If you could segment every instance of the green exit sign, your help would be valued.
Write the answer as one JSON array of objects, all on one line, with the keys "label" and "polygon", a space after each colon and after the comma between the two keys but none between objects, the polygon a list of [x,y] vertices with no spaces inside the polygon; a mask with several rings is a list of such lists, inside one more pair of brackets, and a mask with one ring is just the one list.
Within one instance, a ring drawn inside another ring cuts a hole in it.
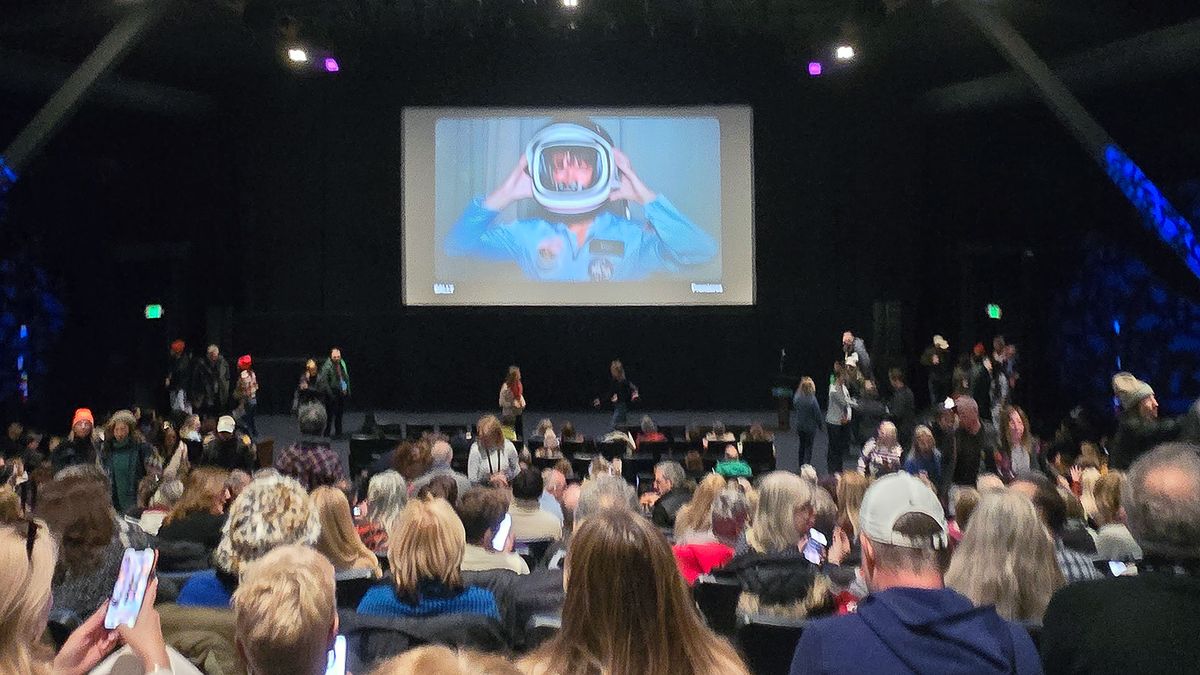
[{"label": "green exit sign", "polygon": [[998,320],[1002,318],[1002,311],[1000,305],[996,304],[988,304],[986,307],[986,312],[989,319]]},{"label": "green exit sign", "polygon": [[149,304],[145,306],[144,315],[146,319],[160,319],[163,315],[163,307],[159,304]]}]

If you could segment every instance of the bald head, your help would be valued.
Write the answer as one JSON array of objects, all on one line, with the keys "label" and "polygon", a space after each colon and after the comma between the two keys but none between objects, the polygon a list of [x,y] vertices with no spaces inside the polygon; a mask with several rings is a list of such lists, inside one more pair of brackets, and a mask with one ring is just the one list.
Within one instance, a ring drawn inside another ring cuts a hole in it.
[{"label": "bald head", "polygon": [[1130,494],[1126,508],[1130,530],[1147,555],[1159,556],[1172,560],[1200,561],[1200,446],[1178,443],[1161,445],[1138,459],[1130,468],[1129,477]]},{"label": "bald head", "polygon": [[566,477],[562,472],[556,469],[550,468],[542,472],[543,483],[545,492],[550,494],[556,498],[561,500],[562,494],[566,486]]},{"label": "bald head", "polygon": [[449,465],[453,458],[453,449],[449,442],[445,440],[436,440],[431,448],[430,455],[433,462],[440,465]]},{"label": "bald head", "polygon": [[621,477],[604,475],[586,482],[581,491],[579,501],[574,513],[575,528],[586,518],[608,509],[627,509],[635,512],[638,507],[636,490]]}]

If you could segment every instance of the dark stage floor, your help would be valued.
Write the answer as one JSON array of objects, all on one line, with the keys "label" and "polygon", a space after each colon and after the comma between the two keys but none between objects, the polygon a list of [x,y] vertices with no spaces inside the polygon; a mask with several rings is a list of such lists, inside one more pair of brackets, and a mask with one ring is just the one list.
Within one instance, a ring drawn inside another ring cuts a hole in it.
[{"label": "dark stage floor", "polygon": [[[629,423],[636,424],[643,414],[648,414],[660,425],[710,424],[718,420],[730,425],[746,425],[761,421],[771,431],[775,420],[775,411],[762,411],[637,411],[630,414]],[[531,432],[541,418],[550,418],[558,429],[563,421],[571,421],[579,432],[590,438],[601,435],[609,430],[611,413],[604,411],[552,411],[530,410],[525,413],[524,420],[527,432]],[[432,412],[375,411],[376,421],[381,424],[392,423],[435,424],[474,424],[483,411]],[[294,417],[283,415],[261,415],[257,420],[260,438],[274,437],[277,448],[286,446],[300,436]],[[781,469],[797,471],[799,467],[797,451],[798,441],[794,431],[776,432],[777,466]],[[362,412],[346,412],[344,419],[344,431],[347,438],[333,442],[333,447],[346,463],[349,455],[349,443],[348,436],[361,428],[364,416]],[[813,464],[822,476],[826,465],[827,439],[824,432],[818,432],[814,445]]]}]

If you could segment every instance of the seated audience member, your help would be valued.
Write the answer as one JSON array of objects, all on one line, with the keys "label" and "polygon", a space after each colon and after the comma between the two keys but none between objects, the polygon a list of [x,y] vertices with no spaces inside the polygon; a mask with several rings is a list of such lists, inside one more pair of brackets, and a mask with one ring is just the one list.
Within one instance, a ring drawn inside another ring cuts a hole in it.
[{"label": "seated audience member", "polygon": [[591,672],[660,675],[691,673],[698,675],[737,675],[749,672],[731,645],[706,627],[685,586],[664,537],[643,517],[624,509],[605,509],[587,518],[573,535],[564,576],[565,594],[561,630],[521,662],[525,672],[553,674]]},{"label": "seated audience member", "polygon": [[404,478],[393,469],[374,475],[368,484],[366,507],[356,525],[360,537],[365,545],[377,555],[386,554],[388,545],[388,533],[393,523],[400,515],[407,503],[407,489]]},{"label": "seated audience member", "polygon": [[636,443],[639,445],[645,442],[650,442],[655,443],[668,441],[666,437],[663,433],[659,431],[656,425],[650,416],[646,415],[642,417],[640,425],[640,431],[636,438]]},{"label": "seated audience member", "polygon": [[[437,476],[445,476],[453,479],[457,486],[457,494],[462,495],[471,487],[471,482],[466,475],[454,471],[451,465],[453,458],[453,449],[450,443],[442,437],[433,441],[430,451],[430,465],[428,470],[422,475],[411,482],[411,490],[414,495]],[[453,500],[448,500],[453,505]]]},{"label": "seated audience member", "polygon": [[221,540],[213,556],[215,569],[192,575],[181,589],[177,601],[182,606],[228,607],[242,570],[249,563],[262,557],[275,548],[289,544],[316,545],[320,529],[319,515],[310,498],[296,480],[281,476],[267,476],[254,480],[231,504]]},{"label": "seated audience member", "polygon": [[867,477],[854,471],[842,471],[836,475],[836,485],[830,489],[834,495],[837,506],[837,525],[846,535],[850,543],[850,549],[843,562],[850,565],[856,565],[860,559],[860,552],[858,532],[861,504],[869,483]]},{"label": "seated audience member", "polygon": [[36,510],[58,542],[62,552],[54,578],[54,606],[68,609],[81,617],[87,617],[110,596],[120,570],[125,548],[147,548],[151,541],[140,528],[129,524],[114,511],[111,505],[111,489],[102,471],[95,464],[71,466],[40,490]]},{"label": "seated audience member", "polygon": [[283,475],[296,479],[307,491],[322,486],[331,486],[346,478],[340,459],[323,434],[327,418],[323,404],[314,402],[301,406],[297,414],[301,436],[300,440],[276,453],[273,463],[274,467]]},{"label": "seated audience member", "polygon": [[158,436],[155,443],[155,448],[164,463],[163,476],[182,479],[190,469],[190,460],[186,443],[180,436],[174,425],[169,421],[164,421],[159,425]]},{"label": "seated audience member", "polygon": [[993,473],[983,473],[978,475],[975,484],[975,489],[981,494],[986,492],[1005,489],[1006,486],[1000,477]]},{"label": "seated audience member", "polygon": [[1013,489],[1024,494],[1032,500],[1046,526],[1054,538],[1055,552],[1061,570],[1067,583],[1102,578],[1101,574],[1093,564],[1091,556],[1068,547],[1062,537],[1066,519],[1066,509],[1064,501],[1048,478],[1039,474],[1023,474],[1010,483]]},{"label": "seated audience member", "polygon": [[632,456],[636,450],[636,444],[634,438],[631,433],[615,429],[606,433],[598,439],[598,442],[604,444],[613,443],[617,443],[624,446],[623,454],[627,457]]},{"label": "seated audience member", "polygon": [[435,476],[416,491],[414,496],[419,499],[434,498],[441,498],[452,504],[456,504],[459,494],[458,485],[455,479],[446,475]]},{"label": "seated audience member", "polygon": [[1060,485],[1055,488],[1065,504],[1066,519],[1063,526],[1061,537],[1066,547],[1088,555],[1093,555],[1096,551],[1096,532],[1087,523],[1083,506],[1080,499],[1069,489]]},{"label": "seated audience member", "polygon": [[[776,471],[766,475],[760,482],[758,503],[749,527],[745,531],[745,541],[737,546],[736,555],[716,574],[736,576],[742,587],[737,611],[744,613],[758,613],[801,618],[829,613],[833,608],[830,582],[818,565],[805,558],[802,551],[815,521],[813,504],[816,488],[790,472]],[[829,561],[839,565],[846,552],[842,546],[834,545],[829,548]]]},{"label": "seated audience member", "polygon": [[708,475],[699,483],[690,501],[682,506],[677,513],[674,525],[674,536],[676,543],[694,535],[703,535],[711,533],[712,525],[711,517],[713,504],[717,497],[726,486],[727,480],[718,474],[713,473]]},{"label": "seated audience member", "polygon": [[561,433],[560,437],[560,441],[564,443],[580,443],[585,440],[582,434],[579,434],[575,429],[572,422],[568,421],[564,421],[560,426]]},{"label": "seated audience member", "polygon": [[903,449],[898,440],[896,427],[894,423],[886,421],[879,424],[875,437],[869,439],[864,445],[858,463],[858,473],[876,477],[897,471],[901,468],[901,458],[903,454]]},{"label": "seated audience member", "polygon": [[400,473],[411,489],[412,482],[426,474],[432,466],[432,450],[435,435],[440,440],[445,440],[443,436],[425,432],[420,438],[414,441],[402,441],[391,454],[391,463],[390,467]]},{"label": "seated audience member", "polygon": [[636,514],[639,510],[636,489],[622,478],[614,476],[603,476],[585,483],[578,491],[578,499],[572,509],[569,500],[565,500],[565,506],[572,515],[573,528],[564,539],[551,545],[546,552],[544,559],[549,569],[561,569],[570,541],[571,532],[578,529],[586,519],[606,509],[626,509]]},{"label": "seated audience member", "polygon": [[713,501],[710,514],[711,528],[708,532],[692,532],[684,537],[676,537],[673,552],[681,574],[689,585],[694,584],[697,577],[723,565],[733,558],[736,546],[750,513],[748,500],[741,490],[731,486],[723,488]]},{"label": "seated audience member", "polygon": [[257,458],[254,444],[247,434],[236,432],[236,423],[232,416],[226,415],[219,418],[215,434],[211,434],[204,438],[199,465],[218,466],[227,470],[240,469],[249,472],[253,471]]},{"label": "seated audience member", "polygon": [[[229,476],[226,482],[226,486],[229,491],[230,500],[235,499],[254,478],[244,470],[236,469],[229,472]],[[269,470],[274,469],[259,469],[256,474]]]},{"label": "seated audience member", "polygon": [[474,483],[488,483],[494,486],[507,486],[509,481],[515,476],[520,469],[517,451],[513,443],[504,437],[500,422],[494,415],[486,415],[479,420],[476,426],[476,441],[471,445],[468,460],[467,478]]},{"label": "seated audience member", "polygon": [[362,614],[408,616],[418,617],[457,613],[478,614],[499,619],[498,609],[492,592],[476,587],[468,587],[462,582],[461,571],[466,540],[464,526],[450,505],[443,500],[411,500],[390,530],[388,558],[390,566],[389,579],[371,588],[363,597],[357,609]]},{"label": "seated audience member", "polygon": [[945,583],[979,606],[992,605],[1003,618],[1024,623],[1040,624],[1051,595],[1065,583],[1054,554],[1052,538],[1042,523],[1035,507],[1025,495],[1008,490],[988,492],[970,517],[970,523],[945,575]]},{"label": "seated audience member", "polygon": [[761,422],[753,422],[747,430],[742,433],[739,440],[742,442],[774,442],[774,435],[765,430]]},{"label": "seated audience member", "polygon": [[979,491],[973,488],[964,487],[957,491],[951,510],[955,517],[948,520],[947,529],[951,544],[952,550],[961,542],[970,517],[978,506],[981,497]]},{"label": "seated audience member", "polygon": [[335,595],[334,569],[328,560],[306,545],[289,545],[278,547],[244,568],[240,584],[233,597],[233,609],[236,628],[236,646],[250,673],[257,675],[324,675],[327,667],[327,654],[337,636],[338,622]]},{"label": "seated audience member", "polygon": [[685,454],[683,465],[686,478],[696,482],[701,480],[710,472],[706,469],[703,456],[698,450],[692,449]]},{"label": "seated audience member", "polygon": [[348,501],[342,491],[330,486],[321,486],[311,492],[311,498],[320,520],[320,533],[315,548],[326,556],[340,579],[371,577],[378,578],[382,573],[378,558],[360,539],[354,525]]},{"label": "seated audience member", "polygon": [[1140,455],[1129,469],[1126,507],[1129,529],[1145,554],[1136,575],[1070,585],[1056,593],[1046,611],[1041,643],[1045,672],[1128,673],[1190,672],[1200,660],[1200,587],[1200,447],[1172,442]]},{"label": "seated audience member", "polygon": [[529,573],[528,565],[519,555],[512,552],[514,538],[511,531],[501,547],[495,547],[493,540],[509,508],[507,495],[498,488],[473,487],[461,496],[456,507],[457,514],[462,522],[466,544],[463,555],[461,569],[468,572],[498,569],[507,569],[522,575]]},{"label": "seated audience member", "polygon": [[554,515],[540,508],[540,499],[543,493],[543,481],[540,473],[536,469],[527,468],[522,470],[512,479],[512,494],[513,500],[508,510],[511,520],[511,530],[514,540],[521,542],[539,540],[559,540],[562,535],[562,523]]},{"label": "seated audience member", "polygon": [[152,536],[157,536],[165,518],[184,495],[184,485],[178,478],[170,478],[163,481],[154,492],[146,509],[142,512],[138,523],[142,530]]},{"label": "seated audience member", "polygon": [[522,675],[522,671],[499,655],[467,650],[454,650],[443,645],[431,644],[410,649],[398,655],[380,663],[371,671],[371,675]]},{"label": "seated audience member", "polygon": [[942,572],[948,543],[944,514],[936,495],[917,479],[903,472],[876,480],[867,491],[861,508],[860,537],[863,558],[861,572],[871,593],[859,602],[855,613],[808,622],[795,649],[791,675],[814,673],[909,672],[914,673],[1041,673],[1038,654],[1025,628],[1000,617],[992,607],[974,607],[969,599],[943,586]]},{"label": "seated audience member", "polygon": [[215,467],[204,466],[195,468],[188,474],[182,497],[164,519],[158,535],[161,539],[175,541],[188,541],[200,544],[210,551],[215,549],[220,542],[225,521],[225,509],[230,496],[226,485],[229,474],[226,470]]},{"label": "seated audience member", "polygon": [[1018,406],[1008,405],[1001,408],[997,421],[998,445],[993,453],[992,462],[996,473],[1007,483],[1019,475],[1031,472],[1047,474],[1047,467],[1040,449],[1040,443],[1033,435],[1026,412]]},{"label": "seated audience member", "polygon": [[723,422],[719,421],[715,421],[712,428],[708,433],[704,435],[702,443],[705,448],[708,448],[710,443],[717,443],[736,442],[737,439],[735,435],[727,430]]},{"label": "seated audience member", "polygon": [[[151,674],[193,675],[200,672],[166,646],[154,604],[157,593],[157,580],[150,581],[134,628],[122,625],[115,630],[106,630],[103,625],[108,603],[106,599],[82,613],[83,623],[72,633],[54,658],[41,642],[53,602],[52,581],[57,564],[57,546],[45,522],[32,519],[0,522],[0,618],[0,672],[25,675],[41,675],[114,671],[114,661],[132,660],[136,665],[125,666],[120,672],[139,672]],[[108,654],[121,643],[127,645],[114,654]]]},{"label": "seated audience member", "polygon": [[1080,501],[1084,509],[1086,519],[1096,524],[1098,518],[1098,512],[1095,497],[1095,487],[1102,474],[1096,467],[1086,467],[1073,472],[1078,474],[1078,479],[1074,481],[1072,487],[1078,491]]},{"label": "seated audience member", "polygon": [[714,472],[724,478],[748,478],[752,476],[753,472],[749,464],[744,461],[738,451],[737,446],[730,444],[726,444],[724,451],[723,459],[716,464],[714,468]]},{"label": "seated audience member", "polygon": [[542,471],[543,487],[543,492],[539,499],[540,507],[557,518],[561,524],[564,520],[564,515],[562,507],[562,498],[567,485],[566,476],[560,471],[554,468],[549,468]]},{"label": "seated audience member", "polygon": [[1144,554],[1125,524],[1126,515],[1122,503],[1123,495],[1128,492],[1127,480],[1123,471],[1110,471],[1097,481],[1094,492],[1097,510],[1097,522],[1099,526],[1095,540],[1097,556],[1102,560],[1130,562],[1140,560]]},{"label": "seated audience member", "polygon": [[915,476],[925,475],[934,485],[942,485],[942,454],[935,444],[934,436],[930,428],[924,425],[918,425],[913,433],[913,447],[904,462],[904,470]]},{"label": "seated audience member", "polygon": [[654,469],[654,487],[658,497],[653,506],[652,517],[654,524],[659,527],[673,528],[678,511],[691,499],[692,494],[688,486],[685,473],[679,463],[672,461],[665,461],[657,464]]}]

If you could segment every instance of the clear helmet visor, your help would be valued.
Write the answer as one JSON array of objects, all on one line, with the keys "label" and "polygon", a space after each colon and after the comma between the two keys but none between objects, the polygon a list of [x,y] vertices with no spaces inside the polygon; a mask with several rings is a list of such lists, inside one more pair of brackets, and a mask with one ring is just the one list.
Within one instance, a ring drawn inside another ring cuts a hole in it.
[{"label": "clear helmet visor", "polygon": [[561,123],[550,126],[535,134],[527,148],[527,157],[535,200],[550,211],[565,214],[581,214],[597,208],[607,202],[613,184],[614,174],[612,146],[607,140],[591,130],[576,124]]},{"label": "clear helmet visor", "polygon": [[576,145],[563,145],[546,147],[541,150],[537,167],[539,184],[550,192],[565,194],[579,193],[590,190],[596,186],[600,177],[600,154],[596,148]]}]

